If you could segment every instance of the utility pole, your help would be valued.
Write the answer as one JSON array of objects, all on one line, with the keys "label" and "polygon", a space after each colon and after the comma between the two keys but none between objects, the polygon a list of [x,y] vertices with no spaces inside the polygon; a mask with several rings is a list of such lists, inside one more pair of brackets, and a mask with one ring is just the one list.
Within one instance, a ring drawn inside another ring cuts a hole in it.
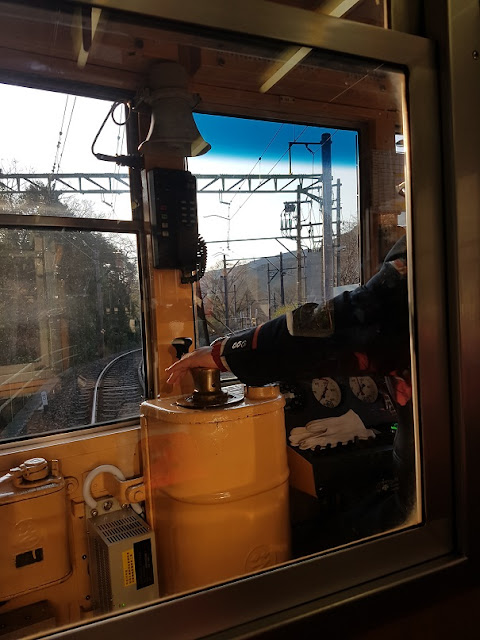
[{"label": "utility pole", "polygon": [[340,286],[341,282],[341,263],[340,256],[341,228],[341,202],[340,197],[341,187],[341,183],[340,179],[337,179],[336,186],[336,234],[337,238],[336,247],[336,286]]},{"label": "utility pole", "polygon": [[237,301],[236,286],[234,283],[233,288],[233,296],[234,314],[235,326],[233,327],[235,331],[238,327],[237,314]]},{"label": "utility pole", "polygon": [[323,251],[324,273],[324,288],[325,300],[331,299],[333,295],[333,255],[332,222],[332,177],[331,154],[331,147],[332,143],[330,134],[324,133],[321,138],[322,146],[322,164],[323,186]]},{"label": "utility pole", "polygon": [[280,289],[281,305],[284,306],[285,304],[284,281],[283,260],[283,255],[280,251],[279,258],[280,282]]},{"label": "utility pole", "polygon": [[301,222],[301,191],[299,186],[297,189],[297,195],[296,212],[297,216],[296,223],[296,243],[297,247],[296,249],[297,271],[297,302],[299,305],[303,303],[302,286],[302,260],[301,237],[301,231],[302,227]]},{"label": "utility pole", "polygon": [[226,257],[224,254],[223,259],[223,269],[224,289],[224,293],[225,315],[225,324],[228,329],[229,326],[229,315],[228,292],[227,270],[226,261]]},{"label": "utility pole", "polygon": [[93,259],[95,275],[96,291],[97,324],[97,352],[99,357],[102,358],[105,354],[104,327],[104,302],[102,280],[102,272],[100,262],[100,253],[98,248],[94,248],[93,251],[94,255]]},{"label": "utility pole", "polygon": [[270,266],[267,262],[267,284],[268,304],[268,318],[270,321],[271,317],[271,309],[270,300],[271,296],[270,275]]}]

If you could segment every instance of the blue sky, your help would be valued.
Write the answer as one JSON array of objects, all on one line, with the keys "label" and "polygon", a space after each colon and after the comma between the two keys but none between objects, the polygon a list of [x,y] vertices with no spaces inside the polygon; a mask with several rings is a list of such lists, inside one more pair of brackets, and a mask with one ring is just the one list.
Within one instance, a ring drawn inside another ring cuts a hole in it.
[{"label": "blue sky", "polygon": [[[342,185],[342,218],[349,221],[357,217],[357,177],[356,154],[357,132],[338,130],[296,124],[262,121],[230,117],[196,114],[195,118],[199,131],[212,148],[207,154],[188,160],[189,169],[195,174],[208,173],[265,175],[270,173],[289,175],[289,142],[320,142],[323,133],[329,132],[332,137],[332,174],[334,182],[340,178]],[[286,247],[292,251],[296,242],[282,237],[283,249],[278,241],[253,241],[257,238],[281,236],[280,221],[285,201],[295,200],[295,194],[256,194],[252,196],[242,193],[225,193],[220,196],[199,194],[198,201],[200,233],[208,240],[215,241],[209,250],[209,266],[225,255],[232,260],[244,258],[276,255]],[[292,173],[322,173],[321,145],[314,145],[308,150],[304,145],[292,145],[291,158]],[[319,221],[318,205],[312,201],[304,210],[305,215]],[[251,238],[253,242],[235,243],[236,238]]]},{"label": "blue sky", "polygon": [[[332,163],[337,166],[355,166],[356,156],[356,132],[293,124],[284,124],[273,122],[227,117],[196,114],[195,119],[202,136],[213,146],[208,155],[226,157],[234,155],[240,158],[249,158],[255,163],[261,155],[266,173],[287,150],[290,142],[320,142],[323,133],[330,133],[332,137]],[[310,167],[313,163],[317,171],[321,166],[321,145],[311,145],[312,154],[299,144],[292,147],[292,169],[295,170],[295,164],[301,163]],[[286,166],[284,161],[281,166]]]}]

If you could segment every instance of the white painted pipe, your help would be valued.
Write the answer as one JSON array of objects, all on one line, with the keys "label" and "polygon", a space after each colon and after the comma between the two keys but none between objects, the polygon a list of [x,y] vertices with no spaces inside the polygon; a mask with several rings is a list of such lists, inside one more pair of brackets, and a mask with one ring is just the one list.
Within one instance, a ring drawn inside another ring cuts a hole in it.
[{"label": "white painted pipe", "polygon": [[[83,497],[86,504],[93,509],[97,507],[97,501],[91,496],[91,485],[94,479],[101,473],[110,473],[123,482],[125,477],[121,470],[117,467],[109,464],[104,465],[100,465],[89,472],[84,482],[83,489]],[[143,513],[142,509],[139,503],[134,503],[130,505],[134,511],[139,514]]]}]

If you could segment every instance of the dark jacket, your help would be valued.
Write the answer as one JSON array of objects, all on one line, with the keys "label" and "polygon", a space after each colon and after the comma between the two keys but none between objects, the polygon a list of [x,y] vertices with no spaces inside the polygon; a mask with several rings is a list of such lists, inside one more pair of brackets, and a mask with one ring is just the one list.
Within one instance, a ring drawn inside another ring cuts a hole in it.
[{"label": "dark jacket", "polygon": [[291,381],[311,374],[315,376],[354,375],[373,373],[388,375],[394,372],[402,374],[410,367],[406,242],[404,236],[396,244],[387,256],[379,272],[364,285],[350,292],[345,292],[321,305],[310,303],[257,327],[238,332],[222,340],[220,355],[223,363],[243,382],[250,385],[261,385],[278,381]]},{"label": "dark jacket", "polygon": [[314,377],[352,376],[373,373],[385,375],[388,388],[396,405],[399,427],[395,440],[393,457],[399,479],[399,494],[402,510],[405,516],[415,499],[415,457],[410,375],[410,343],[406,240],[403,236],[388,254],[379,272],[365,284],[350,292],[345,292],[321,305],[307,303],[288,313],[255,328],[248,329],[221,340],[220,359],[242,382],[252,386],[281,381],[293,381]]}]

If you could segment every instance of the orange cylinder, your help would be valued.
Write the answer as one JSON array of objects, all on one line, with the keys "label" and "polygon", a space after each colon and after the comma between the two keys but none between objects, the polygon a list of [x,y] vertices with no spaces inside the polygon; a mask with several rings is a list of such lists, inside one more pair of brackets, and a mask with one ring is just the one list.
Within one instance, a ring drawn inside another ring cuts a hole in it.
[{"label": "orange cylinder", "polygon": [[173,398],[145,402],[142,406],[142,425],[146,455],[147,485],[152,522],[155,530],[160,579],[165,593],[178,593],[243,575],[289,560],[288,472],[283,408],[284,400],[276,386],[250,389],[242,402],[220,408],[195,410],[178,406]]}]

